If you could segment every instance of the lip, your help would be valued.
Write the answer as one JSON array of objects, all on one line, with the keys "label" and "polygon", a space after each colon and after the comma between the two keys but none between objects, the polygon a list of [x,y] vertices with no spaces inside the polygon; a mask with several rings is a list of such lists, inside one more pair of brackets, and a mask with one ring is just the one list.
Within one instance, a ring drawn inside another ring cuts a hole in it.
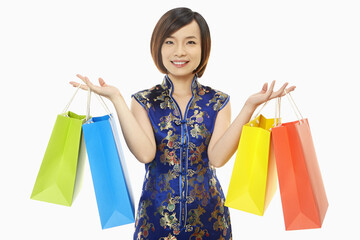
[{"label": "lip", "polygon": [[172,65],[178,68],[181,68],[185,66],[190,62],[188,61],[183,60],[179,61],[181,60],[178,60],[174,61],[169,61],[173,64]]}]

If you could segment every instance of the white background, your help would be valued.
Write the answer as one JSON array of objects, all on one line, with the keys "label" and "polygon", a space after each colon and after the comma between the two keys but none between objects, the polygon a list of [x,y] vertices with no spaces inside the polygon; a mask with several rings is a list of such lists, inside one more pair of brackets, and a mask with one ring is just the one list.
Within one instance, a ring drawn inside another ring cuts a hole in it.
[{"label": "white background", "polygon": [[[212,36],[212,52],[205,75],[200,79],[201,83],[231,94],[232,116],[234,120],[248,96],[260,90],[263,83],[276,79],[278,87],[286,81],[297,86],[293,96],[303,114],[309,120],[330,205],[322,229],[285,232],[279,190],[263,217],[257,216],[231,209],[231,216],[234,239],[322,239],[342,237],[349,239],[359,239],[359,148],[358,105],[360,53],[360,9],[358,1],[319,1],[315,0],[289,1],[212,1],[208,0],[176,1],[137,0],[125,1],[42,1],[38,0],[26,1],[13,0],[0,2],[0,33],[1,125],[0,178],[1,190],[0,219],[0,239],[132,239],[133,224],[101,231],[89,167],[86,162],[84,170],[83,187],[70,208],[31,200],[30,195],[56,118],[70,98],[74,90],[67,82],[76,80],[76,73],[84,74],[96,83],[98,77],[103,77],[107,83],[119,87],[128,104],[132,93],[152,86],[161,82],[162,78],[152,61],[149,48],[150,37],[154,26],[163,13],[175,7],[185,6],[201,13],[209,24]],[[131,178],[137,208],[145,168],[130,153],[121,138]],[[234,162],[234,156],[224,167],[217,170],[218,176],[226,194]],[[80,114],[85,112],[86,93],[82,91],[75,99],[70,109]],[[297,120],[285,97],[283,103],[283,121]],[[92,116],[105,114],[94,98],[92,110]],[[272,117],[274,104],[269,104],[264,113],[267,117]]]}]

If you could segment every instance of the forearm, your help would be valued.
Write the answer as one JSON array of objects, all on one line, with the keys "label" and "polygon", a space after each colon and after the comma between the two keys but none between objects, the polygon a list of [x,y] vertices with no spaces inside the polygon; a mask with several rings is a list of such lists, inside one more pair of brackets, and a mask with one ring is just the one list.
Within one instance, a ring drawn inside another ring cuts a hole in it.
[{"label": "forearm", "polygon": [[147,135],[142,127],[136,119],[132,113],[121,95],[120,94],[110,101],[114,102],[113,103],[117,113],[124,138],[128,147],[132,153],[140,162],[145,163],[149,163],[154,159],[156,151],[156,146],[154,140],[152,141]]},{"label": "forearm", "polygon": [[245,104],[244,106],[236,118],[224,133],[213,146],[212,148],[208,150],[209,160],[212,165],[216,167],[220,167],[224,165],[233,155],[237,149],[241,134],[243,125],[249,122],[250,119],[256,108],[255,106]]}]

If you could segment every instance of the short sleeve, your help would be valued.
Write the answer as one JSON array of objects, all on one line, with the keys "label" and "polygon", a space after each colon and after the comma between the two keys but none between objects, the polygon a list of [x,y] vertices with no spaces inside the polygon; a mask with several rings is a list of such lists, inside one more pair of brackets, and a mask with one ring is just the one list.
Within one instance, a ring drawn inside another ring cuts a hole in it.
[{"label": "short sleeve", "polygon": [[141,91],[136,93],[131,96],[132,97],[147,111],[149,110],[150,106],[149,98],[148,97],[149,91],[145,90],[143,91]]},{"label": "short sleeve", "polygon": [[230,95],[229,95],[225,93],[220,93],[224,96],[219,100],[219,107],[218,111],[219,111],[225,107],[229,101],[230,99]]},{"label": "short sleeve", "polygon": [[224,108],[229,101],[230,97],[229,95],[220,91],[215,90],[215,92],[214,96],[212,100],[214,102],[213,109],[218,112],[219,111]]}]

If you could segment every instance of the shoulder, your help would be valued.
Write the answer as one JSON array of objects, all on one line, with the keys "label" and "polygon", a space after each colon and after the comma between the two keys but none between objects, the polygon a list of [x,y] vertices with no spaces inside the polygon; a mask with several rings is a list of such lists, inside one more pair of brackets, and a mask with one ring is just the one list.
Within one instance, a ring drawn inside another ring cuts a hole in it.
[{"label": "shoulder", "polygon": [[149,89],[144,89],[146,90],[139,91],[133,94],[132,97],[141,105],[147,110],[151,108],[153,104],[155,99],[156,99],[163,94],[165,90],[163,86],[164,85],[158,84]]},{"label": "shoulder", "polygon": [[214,89],[208,86],[206,86],[200,85],[199,94],[202,95],[203,95],[204,100],[208,102],[205,104],[208,106],[210,106],[216,111],[220,111],[222,108],[226,106],[230,99],[230,96],[226,93],[223,92],[219,90]]}]

